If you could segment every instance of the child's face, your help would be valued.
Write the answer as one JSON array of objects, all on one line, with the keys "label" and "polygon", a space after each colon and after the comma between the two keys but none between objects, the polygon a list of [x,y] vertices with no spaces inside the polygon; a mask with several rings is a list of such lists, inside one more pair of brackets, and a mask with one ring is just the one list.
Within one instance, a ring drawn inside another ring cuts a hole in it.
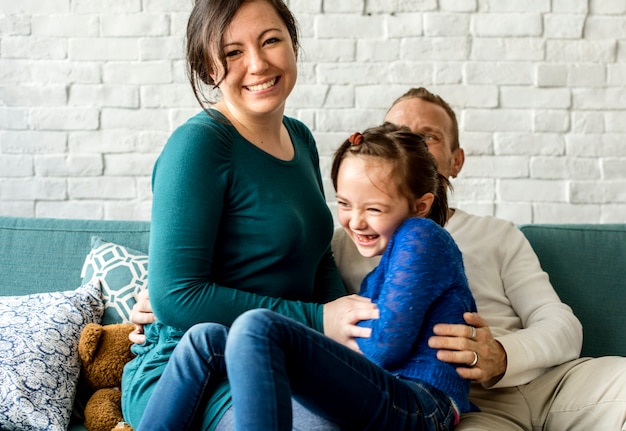
[{"label": "child's face", "polygon": [[373,157],[348,155],[342,162],[338,170],[337,183],[338,218],[340,223],[350,237],[355,243],[360,253],[367,258],[383,254],[394,232],[406,219],[417,215],[416,203],[411,202],[399,193],[394,176],[390,175],[392,167],[389,162]]}]

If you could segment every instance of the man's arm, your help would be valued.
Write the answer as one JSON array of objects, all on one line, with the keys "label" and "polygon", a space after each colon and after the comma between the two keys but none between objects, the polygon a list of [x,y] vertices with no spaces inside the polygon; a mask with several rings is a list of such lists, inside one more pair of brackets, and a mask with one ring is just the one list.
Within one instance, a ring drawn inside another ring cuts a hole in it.
[{"label": "man's arm", "polygon": [[[456,327],[439,327],[436,335],[453,338],[445,340],[434,339],[433,343],[452,350],[441,353],[442,357],[458,363],[471,364],[475,351],[480,358],[471,374],[486,387],[508,387],[527,383],[543,373],[547,369],[573,359],[579,355],[582,344],[582,327],[570,308],[560,301],[530,244],[522,233],[510,222],[498,218],[474,216],[459,211],[446,226],[463,252],[466,273],[480,313],[480,319],[467,321],[468,325]],[[478,328],[474,340],[468,339],[472,332],[470,325]]]}]

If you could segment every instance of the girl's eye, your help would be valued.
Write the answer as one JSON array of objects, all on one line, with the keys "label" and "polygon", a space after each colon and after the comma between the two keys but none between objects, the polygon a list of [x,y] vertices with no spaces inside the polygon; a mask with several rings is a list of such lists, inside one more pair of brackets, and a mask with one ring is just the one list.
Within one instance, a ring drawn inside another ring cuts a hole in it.
[{"label": "girl's eye", "polygon": [[275,37],[274,37],[267,39],[264,43],[265,45],[274,44],[280,41],[279,40],[279,39]]},{"label": "girl's eye", "polygon": [[380,209],[376,208],[368,208],[368,211],[371,212],[376,213],[380,213],[381,211]]}]

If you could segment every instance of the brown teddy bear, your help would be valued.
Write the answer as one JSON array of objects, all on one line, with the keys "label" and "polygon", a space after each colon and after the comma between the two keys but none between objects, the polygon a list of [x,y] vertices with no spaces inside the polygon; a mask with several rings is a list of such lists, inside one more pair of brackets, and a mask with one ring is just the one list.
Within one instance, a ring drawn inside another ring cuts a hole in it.
[{"label": "brown teddy bear", "polygon": [[121,393],[120,388],[123,366],[135,356],[129,351],[132,344],[128,336],[134,329],[134,325],[127,323],[104,325],[91,323],[86,326],[81,335],[78,348],[82,366],[82,377],[87,384],[94,392],[87,401],[84,412],[84,425],[90,431],[132,430],[131,426],[125,423],[121,411]]}]

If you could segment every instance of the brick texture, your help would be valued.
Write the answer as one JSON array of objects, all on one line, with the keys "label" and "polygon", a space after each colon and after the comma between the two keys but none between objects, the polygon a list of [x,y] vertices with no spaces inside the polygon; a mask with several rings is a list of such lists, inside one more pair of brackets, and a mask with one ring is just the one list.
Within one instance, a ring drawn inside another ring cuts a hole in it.
[{"label": "brick texture", "polygon": [[[453,182],[452,203],[469,211],[503,217],[518,223],[545,222],[626,222],[626,3],[622,0],[288,0],[301,26],[302,47],[299,56],[299,81],[287,104],[287,113],[304,121],[312,130],[318,142],[328,204],[335,211],[333,192],[328,176],[331,157],[337,145],[352,132],[380,123],[389,104],[411,86],[425,86],[445,97],[457,111],[467,161],[462,173]],[[199,110],[185,77],[184,33],[191,3],[172,0],[0,0],[0,215],[126,219],[149,219],[151,202],[150,175],[155,160],[172,131]]]}]

